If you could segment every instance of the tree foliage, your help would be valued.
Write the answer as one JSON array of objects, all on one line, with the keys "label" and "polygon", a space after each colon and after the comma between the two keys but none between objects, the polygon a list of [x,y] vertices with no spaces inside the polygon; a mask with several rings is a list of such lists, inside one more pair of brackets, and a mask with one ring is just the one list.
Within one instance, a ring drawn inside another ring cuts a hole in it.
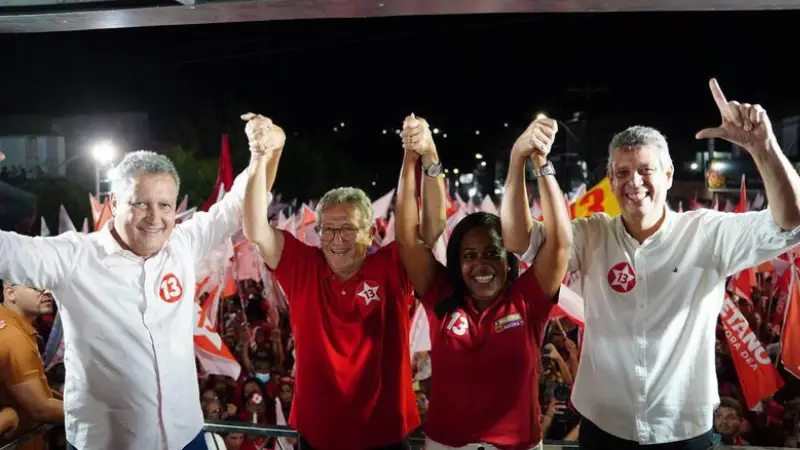
[{"label": "tree foliage", "polygon": [[[66,178],[60,178],[39,177],[39,178],[26,180],[15,186],[37,196],[37,214],[44,218],[52,234],[57,234],[59,225],[59,208],[63,204],[76,229],[80,230],[84,219],[88,218],[90,229],[92,225],[92,216],[89,195],[92,190],[89,186]],[[38,216],[33,230],[38,234],[40,221]]]}]

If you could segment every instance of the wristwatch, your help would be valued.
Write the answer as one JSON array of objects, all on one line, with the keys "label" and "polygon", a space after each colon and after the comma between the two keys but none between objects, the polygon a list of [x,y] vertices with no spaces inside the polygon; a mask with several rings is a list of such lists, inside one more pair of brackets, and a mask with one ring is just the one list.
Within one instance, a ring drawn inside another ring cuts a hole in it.
[{"label": "wristwatch", "polygon": [[547,162],[543,167],[539,168],[534,168],[533,173],[533,177],[538,178],[544,176],[555,175],[556,172],[553,165],[551,161],[547,161]]},{"label": "wristwatch", "polygon": [[437,163],[433,163],[427,166],[428,167],[422,166],[423,172],[426,176],[433,178],[439,177],[443,171],[443,167],[440,161]]}]

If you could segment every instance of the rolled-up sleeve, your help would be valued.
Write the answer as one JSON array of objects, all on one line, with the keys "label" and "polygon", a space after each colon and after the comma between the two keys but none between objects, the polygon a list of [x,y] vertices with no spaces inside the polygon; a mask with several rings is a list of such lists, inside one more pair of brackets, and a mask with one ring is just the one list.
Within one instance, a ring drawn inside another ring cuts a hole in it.
[{"label": "rolled-up sleeve", "polygon": [[30,237],[11,232],[0,231],[0,278],[18,284],[44,289],[54,289],[67,280],[75,268],[81,248],[81,235],[72,232],[53,237]]},{"label": "rolled-up sleeve", "polygon": [[782,230],[776,223],[770,209],[757,212],[739,213],[725,213],[714,211],[708,211],[704,218],[701,230],[705,230],[712,245],[712,252],[716,259],[721,275],[727,277],[747,268],[752,267],[774,258],[800,244],[800,227],[790,230]]},{"label": "rolled-up sleeve", "polygon": [[208,212],[200,212],[193,215],[191,219],[175,227],[176,237],[185,243],[191,249],[195,263],[200,261],[227,239],[231,237],[242,228],[243,200],[248,178],[246,170],[237,176],[230,191],[225,194],[222,200],[211,206]]},{"label": "rolled-up sleeve", "polygon": [[[573,243],[570,255],[570,260],[568,266],[568,272],[580,271],[584,264],[584,256],[587,246],[587,240],[590,235],[592,230],[603,224],[610,222],[611,218],[605,214],[595,214],[588,218],[585,218],[572,220],[573,238]],[[530,240],[528,249],[519,257],[528,264],[533,264],[546,239],[546,231],[543,222],[534,221],[530,234]]]}]

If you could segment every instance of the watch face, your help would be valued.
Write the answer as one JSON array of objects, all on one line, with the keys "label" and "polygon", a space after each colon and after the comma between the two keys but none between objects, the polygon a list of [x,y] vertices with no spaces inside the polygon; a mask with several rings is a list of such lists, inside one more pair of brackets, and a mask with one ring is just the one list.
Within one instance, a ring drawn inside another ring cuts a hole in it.
[{"label": "watch face", "polygon": [[425,171],[426,175],[430,177],[435,177],[439,176],[442,172],[442,165],[440,164],[433,164],[429,166],[425,169]]}]

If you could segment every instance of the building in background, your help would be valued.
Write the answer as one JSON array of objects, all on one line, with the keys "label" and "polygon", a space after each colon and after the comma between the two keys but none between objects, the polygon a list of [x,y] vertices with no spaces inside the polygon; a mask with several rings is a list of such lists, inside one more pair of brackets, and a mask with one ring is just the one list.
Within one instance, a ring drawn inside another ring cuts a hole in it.
[{"label": "building in background", "polygon": [[101,114],[54,116],[20,115],[0,117],[0,150],[6,154],[5,167],[9,170],[24,170],[27,178],[40,175],[60,177],[69,177],[79,181],[90,180],[95,176],[95,163],[91,156],[91,149],[100,142],[110,142],[122,152],[135,149],[146,148],[149,142],[149,124],[147,114],[138,112],[102,113]]}]

